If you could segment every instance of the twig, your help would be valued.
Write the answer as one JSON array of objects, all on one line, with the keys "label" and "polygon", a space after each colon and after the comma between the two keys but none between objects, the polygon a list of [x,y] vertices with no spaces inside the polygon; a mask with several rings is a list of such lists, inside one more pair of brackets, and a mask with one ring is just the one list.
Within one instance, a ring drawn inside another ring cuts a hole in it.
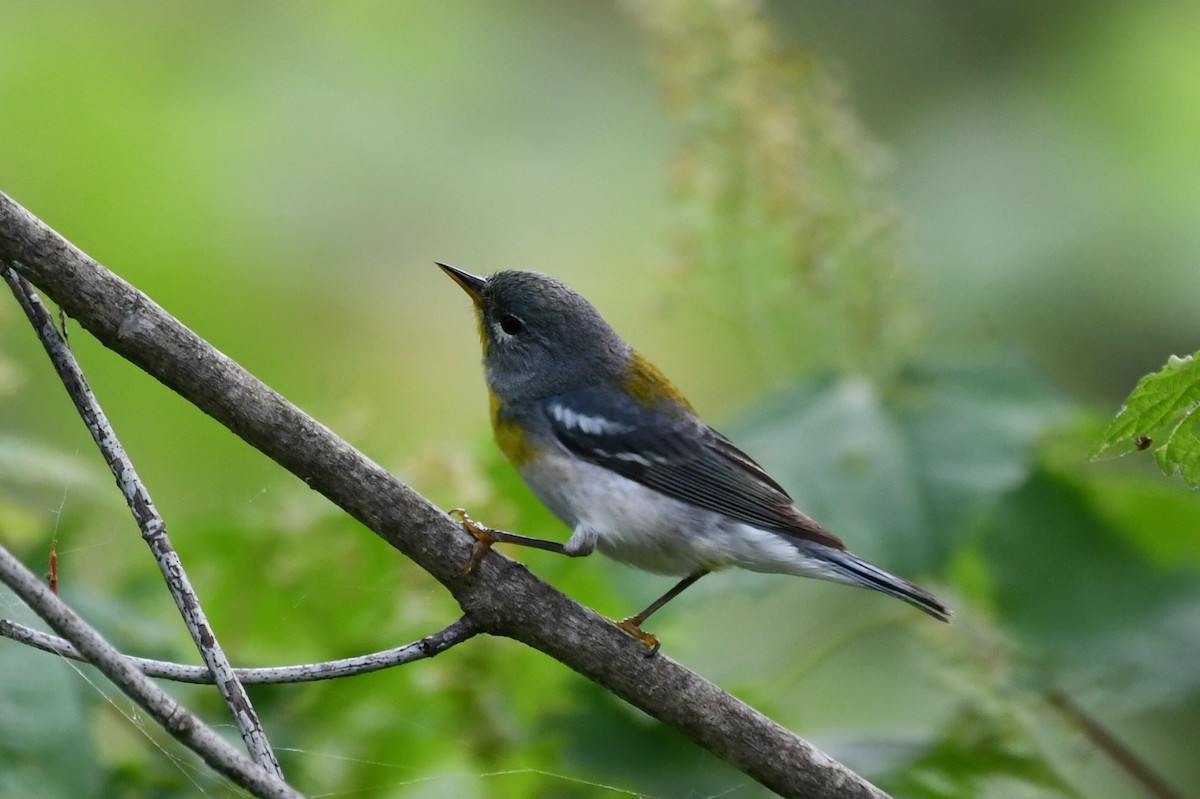
[{"label": "twig", "polygon": [[38,335],[65,387],[110,468],[144,538],[151,550],[187,627],[204,661],[214,676],[218,689],[228,705],[252,758],[262,766],[282,777],[282,771],[244,687],[240,684],[211,627],[179,557],[168,537],[165,523],[90,388],[71,350],[64,341],[52,315],[26,280],[9,267],[0,265],[0,270]]},{"label": "twig", "polygon": [[195,752],[214,769],[253,794],[264,799],[304,799],[302,795],[276,775],[249,759],[134,667],[127,659],[81,618],[5,548],[0,545],[0,579],[48,624],[180,742]]},{"label": "twig", "polygon": [[[463,617],[442,630],[410,644],[365,655],[319,663],[277,667],[251,668],[235,668],[234,672],[243,685],[298,683],[339,678],[372,672],[432,657],[475,636],[480,632],[469,618]],[[41,650],[75,660],[86,660],[67,640],[6,619],[0,619],[0,635]],[[212,684],[214,679],[208,668],[130,656],[126,656],[130,663],[146,676],[193,684]]]},{"label": "twig", "polygon": [[21,263],[20,271],[97,339],[174,390],[349,513],[441,582],[483,632],[509,637],[542,651],[673,728],[778,794],[813,799],[879,799],[885,793],[773,721],[666,656],[644,658],[644,647],[605,618],[570,599],[500,553],[488,554],[469,575],[462,568],[470,559],[473,540],[448,516],[169,315],[151,299],[91,259],[10,198],[0,192],[0,259]]},{"label": "twig", "polygon": [[59,573],[58,569],[57,544],[57,538],[53,538],[51,542],[49,553],[48,562],[47,583],[51,591],[56,594],[58,593]]},{"label": "twig", "polygon": [[1110,758],[1134,782],[1156,799],[1184,799],[1183,795],[1179,793],[1171,786],[1147,763],[1136,753],[1124,744],[1095,718],[1060,690],[1052,690],[1045,693],[1046,700],[1080,731],[1090,741]]}]

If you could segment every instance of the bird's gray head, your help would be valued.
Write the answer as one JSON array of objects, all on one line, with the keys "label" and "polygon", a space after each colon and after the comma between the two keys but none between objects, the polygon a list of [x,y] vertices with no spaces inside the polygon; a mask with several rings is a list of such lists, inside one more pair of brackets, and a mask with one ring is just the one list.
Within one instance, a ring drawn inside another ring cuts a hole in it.
[{"label": "bird's gray head", "polygon": [[629,362],[631,350],[588,301],[551,276],[525,271],[501,271],[485,279],[444,264],[438,264],[472,297],[477,313],[488,382],[491,390],[508,401],[540,398],[616,379]]}]

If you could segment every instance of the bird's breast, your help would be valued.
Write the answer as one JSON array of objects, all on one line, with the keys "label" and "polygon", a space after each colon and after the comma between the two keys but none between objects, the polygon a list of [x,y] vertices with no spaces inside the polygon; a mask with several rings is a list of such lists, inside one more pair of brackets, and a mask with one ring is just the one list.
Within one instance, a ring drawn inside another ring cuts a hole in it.
[{"label": "bird's breast", "polygon": [[735,562],[728,549],[729,531],[738,524],[732,520],[676,500],[608,470],[575,457],[560,449],[527,461],[517,468],[530,489],[557,517],[574,530],[585,530],[595,537],[598,549],[608,556],[645,571],[682,576],[703,569],[714,570],[723,568]]},{"label": "bird's breast", "polygon": [[491,393],[489,402],[490,413],[494,436],[498,447],[505,456],[518,470],[535,459],[536,454],[522,425],[513,418],[502,413],[502,402],[497,394]]}]

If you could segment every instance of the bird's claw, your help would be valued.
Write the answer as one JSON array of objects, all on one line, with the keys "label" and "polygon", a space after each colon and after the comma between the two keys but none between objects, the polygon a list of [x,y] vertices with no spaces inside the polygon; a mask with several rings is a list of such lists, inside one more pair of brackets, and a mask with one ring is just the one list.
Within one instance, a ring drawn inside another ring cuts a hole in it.
[{"label": "bird's claw", "polygon": [[464,508],[456,508],[449,511],[449,515],[457,518],[465,531],[475,538],[471,556],[463,570],[463,574],[470,574],[475,569],[497,540],[492,534],[493,529],[472,519]]},{"label": "bird's claw", "polygon": [[646,658],[650,658],[657,654],[662,645],[657,637],[642,630],[636,617],[630,617],[616,623],[618,627],[641,642],[648,650],[645,655]]},{"label": "bird's claw", "polygon": [[[470,558],[462,573],[469,575],[498,540],[493,529],[472,519],[464,508],[454,508],[447,513],[458,520],[465,531],[473,536],[475,540]],[[650,658],[657,654],[662,645],[656,637],[640,628],[641,619],[635,616],[615,623],[618,627],[642,643],[647,649],[645,657]]]}]

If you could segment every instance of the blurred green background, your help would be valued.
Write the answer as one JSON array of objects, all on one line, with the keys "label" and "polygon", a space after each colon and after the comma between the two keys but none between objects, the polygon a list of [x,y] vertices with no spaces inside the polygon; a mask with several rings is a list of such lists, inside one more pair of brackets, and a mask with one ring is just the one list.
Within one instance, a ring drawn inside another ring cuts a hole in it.
[{"label": "blurred green background", "polygon": [[[528,267],[564,278],[679,384],[710,421],[736,438],[855,550],[943,592],[959,613],[947,628],[883,598],[826,584],[749,574],[711,576],[654,619],[667,651],[900,796],[1148,796],[1079,719],[1100,723],[1178,792],[1200,792],[1200,501],[1140,458],[1087,463],[1085,454],[1138,376],[1199,347],[1200,8],[1193,3],[701,3],[104,3],[6,3],[0,14],[0,188],[304,409],[444,507],[464,504],[485,521],[551,537],[567,535],[530,497],[491,446],[470,303],[432,264],[436,258],[476,272]],[[289,776],[304,791],[329,796],[763,796],[746,778],[547,659],[508,641],[476,640],[428,662],[351,680],[252,691]],[[240,665],[312,662],[397,645],[455,619],[456,606],[431,579],[206,417],[72,327],[72,346],[159,506],[226,649]],[[63,594],[128,652],[194,661],[187,637],[110,479],[14,303],[0,303],[0,539],[40,571],[57,536]],[[93,672],[0,641],[0,796],[226,796],[235,793],[159,734]],[[518,552],[544,578],[607,615],[624,616],[664,590],[667,581],[605,562]],[[214,721],[225,718],[213,691],[175,689]],[[1,593],[0,615],[28,618],[16,600]]]}]

